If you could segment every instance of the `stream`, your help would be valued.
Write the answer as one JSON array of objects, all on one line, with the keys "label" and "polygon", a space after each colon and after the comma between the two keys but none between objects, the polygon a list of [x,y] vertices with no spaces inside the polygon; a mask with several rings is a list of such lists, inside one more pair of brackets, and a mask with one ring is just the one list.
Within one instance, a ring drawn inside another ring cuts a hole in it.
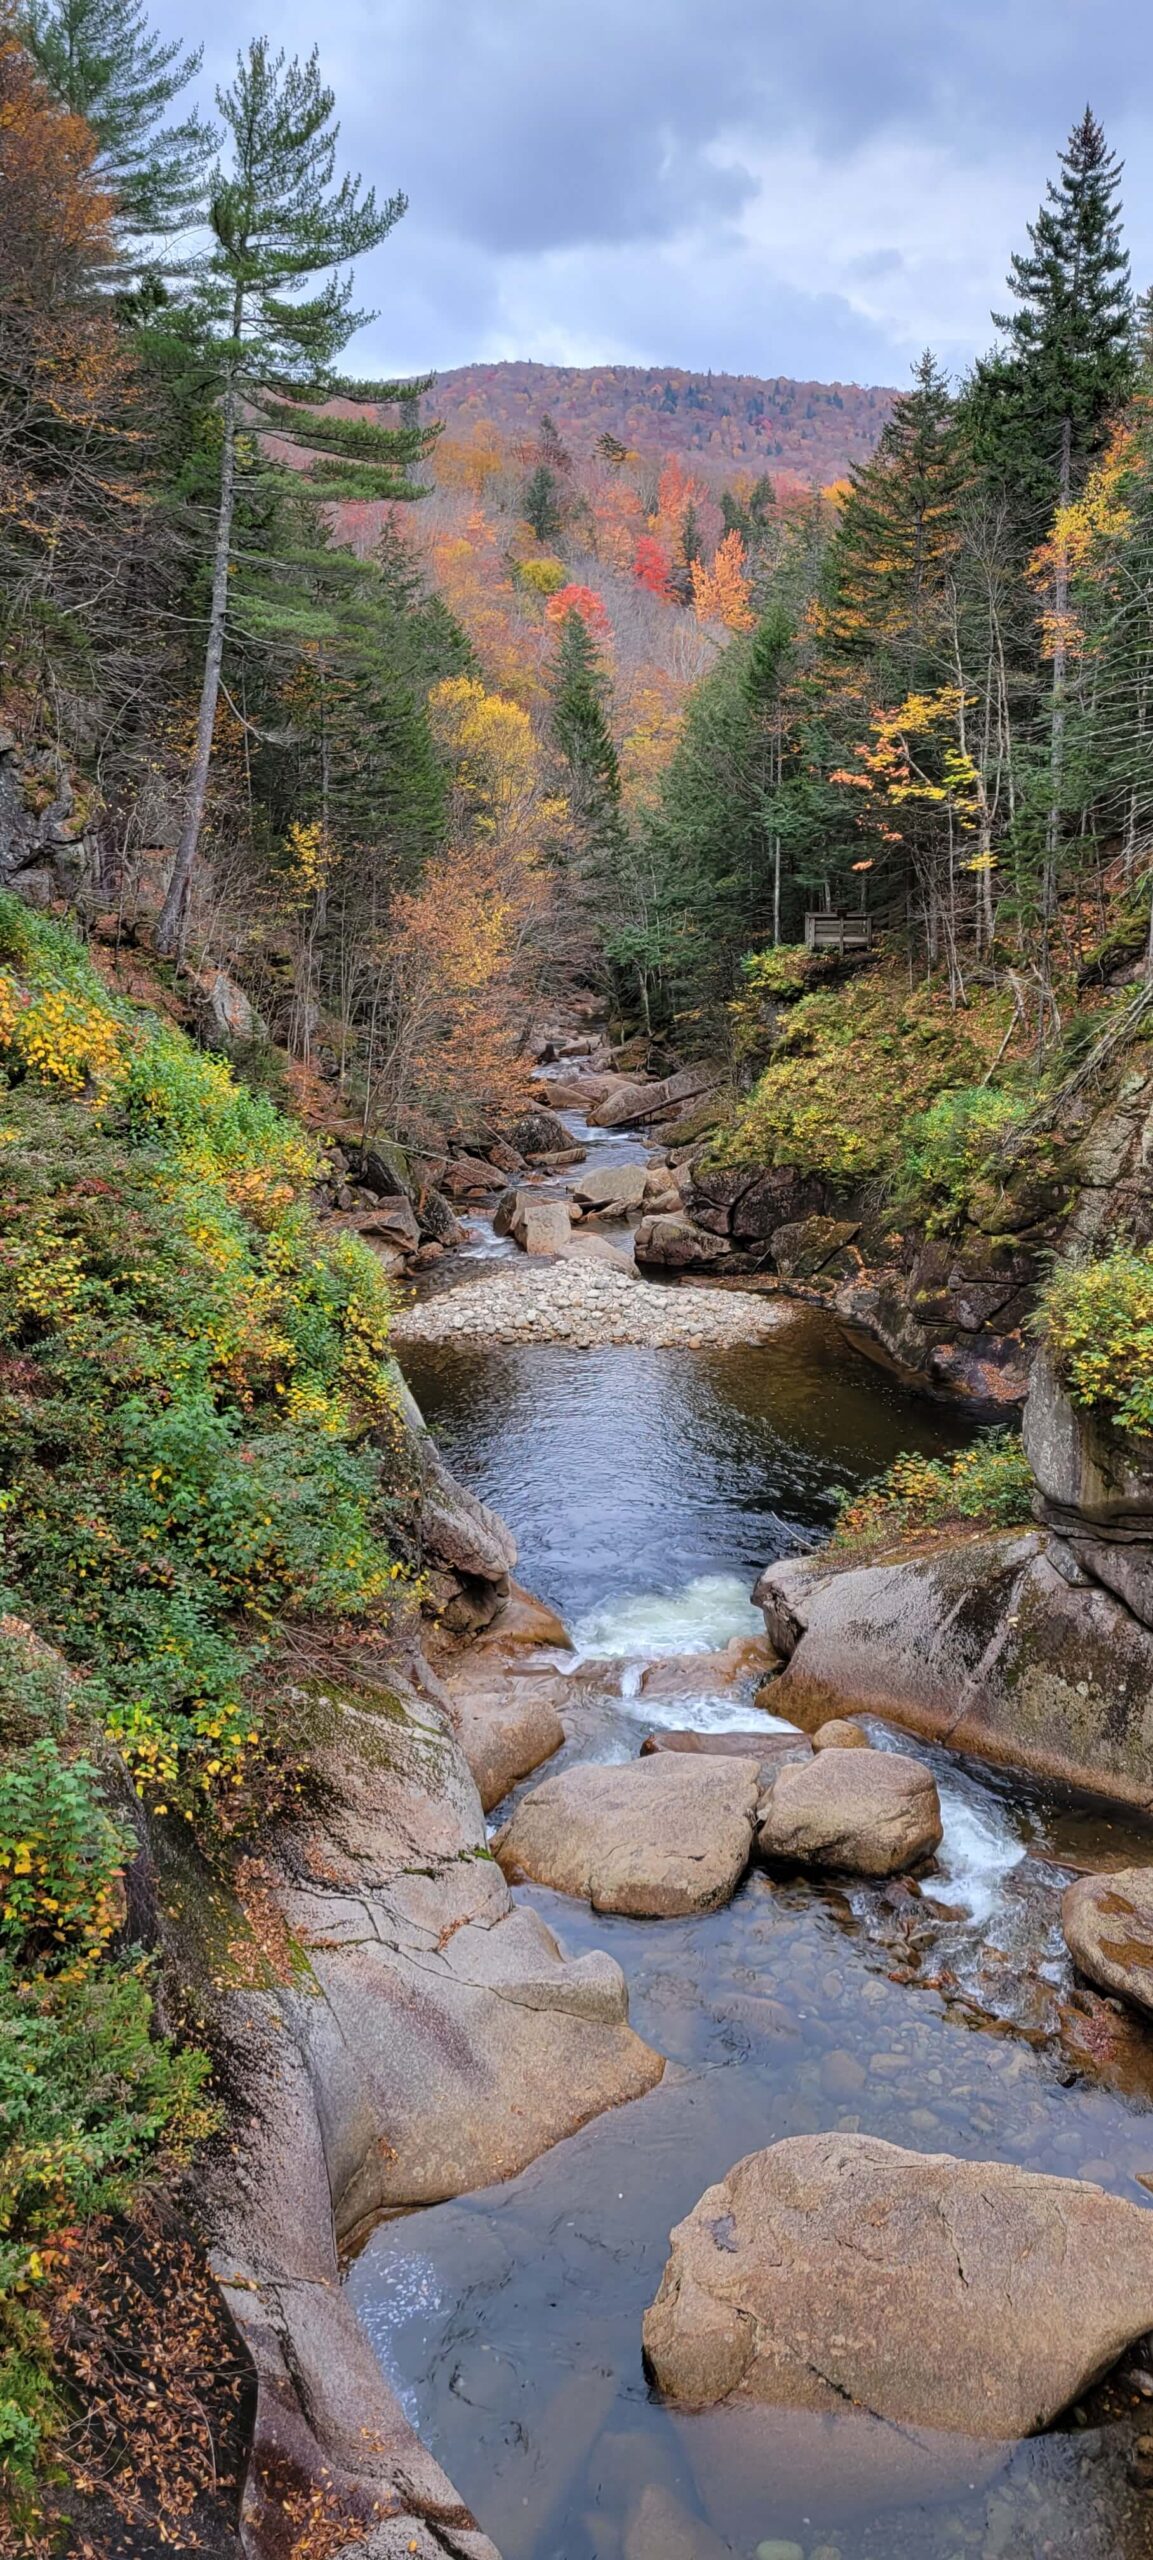
[{"label": "stream", "polygon": [[[727,1909],[696,1919],[635,1922],[532,1887],[521,1888],[571,1954],[602,1946],[624,1967],[634,2027],[669,2059],[663,2082],[646,2098],[598,2118],[505,2185],[384,2223],[348,2273],[349,2290],[390,2382],[505,2560],[681,2560],[726,2549],[744,2560],[1151,2560],[1153,2499],[1131,2476],[1135,2438],[1153,2424],[1153,2374],[1094,2394],[1059,2427],[1010,2449],[993,2483],[945,2466],[938,2497],[882,2506],[837,2454],[836,2419],[777,2454],[754,2482],[728,2462],[716,2419],[672,2414],[650,2391],[641,2364],[641,2315],[658,2288],[671,2227],[741,2155],[794,2133],[855,2129],[913,2147],[1091,2178],[1138,2203],[1153,2184],[1153,2062],[1097,2079],[1071,2068],[1051,2039],[1055,2005],[1072,1987],[1056,1916],[1070,1866],[1149,1861],[1150,1837],[1120,1816],[868,1723],[874,1743],[917,1751],[935,1769],[945,1823],[928,1916],[897,1887],[750,1876]],[[763,1628],[747,1592],[767,1560],[817,1544],[832,1524],[838,1487],[859,1485],[904,1447],[936,1454],[965,1440],[973,1425],[910,1394],[848,1346],[822,1313],[803,1309],[757,1348],[704,1354],[624,1349],[410,1347],[404,1370],[451,1466],[515,1528],[522,1578],[572,1629],[584,1695],[564,1757],[631,1758],[655,1722],[723,1729],[756,1720],[739,1692],[708,1687],[666,1700],[639,1685],[653,1657],[707,1653]],[[636,2506],[654,2480],[679,2501],[690,2540],[637,2539]],[[500,1243],[483,1232],[438,1280],[466,1287]]]}]

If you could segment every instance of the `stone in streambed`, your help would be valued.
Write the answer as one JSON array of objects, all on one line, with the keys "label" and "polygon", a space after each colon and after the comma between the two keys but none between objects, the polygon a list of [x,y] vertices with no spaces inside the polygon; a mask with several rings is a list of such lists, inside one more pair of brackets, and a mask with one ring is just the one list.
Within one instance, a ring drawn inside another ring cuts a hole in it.
[{"label": "stone in streambed", "polygon": [[905,1754],[829,1749],[815,1755],[806,1765],[783,1768],[766,1803],[758,1835],[758,1853],[766,1858],[791,1860],[806,1866],[882,1876],[904,1869],[938,1846],[942,1836],[939,1798],[932,1776],[920,1762]]},{"label": "stone in streambed", "polygon": [[578,1764],[545,1781],[524,1800],[493,1844],[499,1863],[510,1882],[529,1880],[590,1901],[595,1908],[638,1916],[669,1917],[717,1908],[729,1900],[749,1861],[759,1793],[759,1763],[753,1758],[694,1757],[660,1754],[619,1765]]},{"label": "stone in streambed", "polygon": [[742,2159],[674,2231],[661,2287],[643,2322],[645,2358],[668,2399],[700,2409],[862,2414],[902,2438],[921,2429],[1004,2443],[1042,2428],[1080,2396],[1153,2321],[1153,2215],[1082,2181],[910,2151],[861,2135],[827,2133],[789,2139]]},{"label": "stone in streambed", "polygon": [[698,1698],[729,1690],[747,1678],[763,1672],[775,1658],[766,1637],[737,1637],[721,1650],[664,1657],[650,1664],[641,1677],[640,1696],[665,1700]]},{"label": "stone in streambed", "polygon": [[761,1788],[769,1786],[782,1765],[809,1760],[813,1746],[799,1729],[742,1730],[710,1733],[696,1730],[667,1728],[652,1731],[641,1744],[641,1757],[667,1752],[706,1757],[752,1758],[757,1761]]},{"label": "stone in streambed", "polygon": [[698,2517],[693,2517],[660,2483],[649,2482],[644,2489],[636,2509],[629,2522],[624,2541],[624,2560],[729,2560],[730,2546],[721,2542]]},{"label": "stone in streambed", "polygon": [[1088,1979],[1109,1992],[1121,1995],[1148,2013],[1153,2013],[1153,1867],[1124,1869],[1114,1873],[1079,1878],[1063,1893],[1061,1919],[1066,1943],[1077,1967]]},{"label": "stone in streambed", "polygon": [[515,1242],[529,1255],[555,1255],[567,1250],[571,1240],[571,1221],[567,1204],[561,1200],[519,1195],[509,1230]]},{"label": "stone in streambed", "polygon": [[623,1164],[618,1166],[593,1168],[579,1177],[573,1186],[573,1197],[581,1208],[625,1214],[629,1208],[639,1207],[645,1195],[649,1179],[647,1168],[638,1164]]}]

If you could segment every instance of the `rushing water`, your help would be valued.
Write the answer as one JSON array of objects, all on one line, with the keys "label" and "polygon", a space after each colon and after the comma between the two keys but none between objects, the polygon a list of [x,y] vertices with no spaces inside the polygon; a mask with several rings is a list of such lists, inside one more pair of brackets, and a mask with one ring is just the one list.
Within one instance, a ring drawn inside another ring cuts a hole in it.
[{"label": "rushing water", "polygon": [[[670,2228],[741,2155],[786,2135],[828,2128],[859,2129],[906,2145],[1090,2176],[1139,2202],[1153,2177],[1153,2121],[1143,2060],[1112,2088],[1074,2073],[1048,2031],[1069,1978],[1056,1921],[1062,1861],[1120,1864],[1134,1845],[1124,1823],[871,1726],[876,1743],[923,1749],[939,1780],[946,1834],[924,1905],[902,1887],[828,1886],[751,1876],[728,1909],[700,1919],[639,1923],[526,1887],[569,1953],[604,1946],[623,1964],[635,2027],[669,2058],[663,2083],[645,2100],[599,2118],[505,2186],[386,2224],[348,2277],[361,2316],[409,2412],[507,2560],[687,2560],[688,2551],[804,2560],[1148,2560],[1151,2503],[1127,2471],[1144,2404],[1136,2391],[1099,2394],[1065,2426],[1016,2448],[994,2479],[943,2466],[939,2497],[879,2495],[793,2424],[754,2477],[731,2460],[715,2420],[669,2413],[645,2384],[640,2319],[660,2280]],[[935,1452],[962,1436],[962,1423],[911,1397],[845,1346],[824,1318],[803,1313],[757,1350],[710,1355],[540,1347],[411,1351],[408,1377],[451,1463],[517,1530],[523,1579],[564,1614],[577,1639],[571,1756],[630,1757],[652,1723],[748,1724],[748,1702],[708,1683],[672,1701],[642,1689],[646,1659],[715,1649],[760,1625],[747,1589],[764,1561],[822,1537],[840,1484],[858,1484],[904,1446]],[[660,2482],[684,2508],[689,2542],[638,2539],[637,2504],[648,2482]]]}]

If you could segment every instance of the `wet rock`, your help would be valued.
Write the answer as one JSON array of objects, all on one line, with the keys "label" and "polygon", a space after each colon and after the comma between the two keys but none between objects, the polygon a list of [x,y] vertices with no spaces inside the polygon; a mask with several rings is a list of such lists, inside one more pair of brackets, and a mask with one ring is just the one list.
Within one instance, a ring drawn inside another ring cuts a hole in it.
[{"label": "wet rock", "polygon": [[573,1197],[582,1208],[625,1214],[628,1209],[639,1207],[644,1198],[650,1177],[643,1165],[626,1164],[613,1167],[594,1168],[578,1178],[573,1187]]},{"label": "wet rock", "polygon": [[472,1659],[509,1656],[512,1660],[524,1648],[547,1648],[572,1652],[572,1640],[562,1620],[548,1605],[513,1581],[490,1630],[471,1650]]},{"label": "wet rock", "polygon": [[765,1638],[737,1636],[722,1650],[666,1657],[649,1664],[640,1679],[640,1696],[668,1700],[695,1698],[725,1692],[764,1671],[772,1653]]},{"label": "wet rock", "polygon": [[817,1752],[829,1749],[867,1749],[872,1747],[868,1737],[859,1724],[849,1719],[832,1718],[817,1728],[812,1737],[812,1749]]},{"label": "wet rock", "polygon": [[812,1747],[800,1730],[748,1730],[713,1733],[689,1729],[661,1728],[647,1735],[640,1748],[642,1758],[666,1751],[684,1754],[754,1759],[757,1763],[760,1788],[768,1787],[779,1768],[809,1759]]},{"label": "wet rock", "polygon": [[1046,2425],[1107,2370],[1153,2315],[1153,2215],[1081,2181],[909,2151],[862,2135],[818,2134],[783,2141],[738,2163],[675,2230],[660,2290],[643,2323],[645,2354],[658,2386],[671,2400],[699,2408],[869,2413],[889,2431],[936,2430],[987,2440],[1009,2441]]},{"label": "wet rock", "polygon": [[723,2544],[698,2517],[693,2517],[665,2487],[652,2481],[644,2489],[635,2512],[629,2522],[624,2539],[624,2560],[729,2560],[730,2546]]},{"label": "wet rock", "polygon": [[1066,1944],[1079,1970],[1103,1989],[1121,1996],[1153,2015],[1153,1867],[1124,1869],[1110,1874],[1081,1877],[1067,1887],[1062,1898],[1061,1921]]},{"label": "wet rock", "polygon": [[563,1675],[486,1672],[483,1663],[472,1662],[446,1678],[454,1726],[486,1813],[501,1802],[511,1789],[564,1746],[566,1735],[560,1712],[567,1685]]},{"label": "wet rock", "polygon": [[511,1571],[517,1556],[516,1540],[504,1521],[452,1475],[425,1424],[415,1399],[397,1374],[393,1383],[409,1435],[420,1491],[421,1531],[425,1552],[441,1566],[490,1586],[501,1597],[507,1596]]},{"label": "wet rock", "polygon": [[943,1833],[936,1785],[926,1767],[907,1755],[830,1749],[815,1756],[803,1765],[782,1769],[768,1799],[758,1831],[758,1854],[816,1867],[884,1877],[911,1865],[938,1845]]},{"label": "wet rock", "polygon": [[442,1192],[434,1186],[428,1186],[421,1192],[417,1205],[417,1217],[422,1236],[446,1250],[458,1249],[465,1242],[465,1231]]},{"label": "wet rock", "polygon": [[547,1780],[524,1800],[493,1846],[509,1880],[531,1880],[589,1900],[595,1908],[641,1916],[666,1917],[713,1909],[728,1901],[749,1861],[758,1797],[758,1766],[755,1760],[663,1754],[620,1765],[579,1764]]}]

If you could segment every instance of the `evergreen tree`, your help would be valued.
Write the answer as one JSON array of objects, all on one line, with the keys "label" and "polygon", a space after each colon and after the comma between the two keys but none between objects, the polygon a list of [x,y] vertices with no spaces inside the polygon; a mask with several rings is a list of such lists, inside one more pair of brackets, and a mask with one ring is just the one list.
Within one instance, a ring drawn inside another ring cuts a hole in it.
[{"label": "evergreen tree", "polygon": [[352,309],[350,279],[338,270],[383,239],[407,208],[400,194],[378,207],[373,192],[348,175],[334,185],[336,140],[332,92],[322,83],[315,53],[303,64],[274,55],[262,38],[239,57],[235,83],[216,97],[231,143],[231,168],[215,173],[210,215],[214,244],[203,296],[219,367],[220,462],[210,601],[196,740],[179,843],[158,931],[158,946],[168,952],[178,947],[202,827],[226,637],[241,414],[325,458],[315,464],[314,483],[322,495],[405,497],[415,494],[407,472],[435,432],[413,424],[395,428],[320,414],[309,401],[339,391],[388,402],[416,386],[344,384],[330,372],[333,360],[367,316]]},{"label": "evergreen tree", "polygon": [[946,377],[928,350],[914,366],[912,388],[899,398],[871,459],[852,471],[850,491],[827,562],[825,631],[835,657],[878,662],[882,689],[895,683],[906,691],[918,680],[933,643],[935,610],[958,543],[958,506],[966,474],[966,458]]},{"label": "evergreen tree", "polygon": [[553,544],[561,538],[564,525],[564,512],[560,488],[556,475],[546,462],[540,460],[534,468],[525,485],[522,500],[523,513],[537,540],[543,545]]},{"label": "evergreen tree", "polygon": [[1128,256],[1122,244],[1118,196],[1122,168],[1088,106],[1060,157],[1060,178],[1048,182],[1045,202],[1029,232],[1029,249],[1013,256],[1008,282],[1018,307],[1011,315],[994,315],[994,325],[1005,334],[1005,346],[977,365],[964,406],[977,453],[1010,495],[1023,542],[1030,547],[1044,534],[1055,507],[1078,493],[1105,439],[1107,424],[1132,389],[1135,371],[1134,320]]},{"label": "evergreen tree", "polygon": [[196,112],[167,122],[168,111],[199,70],[203,49],[185,52],[178,41],[163,41],[150,25],[141,0],[26,0],[19,29],[53,95],[87,123],[97,142],[96,175],[115,200],[115,223],[122,247],[169,237],[203,218],[208,170],[219,136]]},{"label": "evergreen tree", "polygon": [[618,761],[607,714],[608,678],[593,637],[582,615],[574,608],[565,613],[552,671],[552,736],[567,769],[567,784],[574,813],[591,842],[611,834],[619,816],[620,781]]}]

